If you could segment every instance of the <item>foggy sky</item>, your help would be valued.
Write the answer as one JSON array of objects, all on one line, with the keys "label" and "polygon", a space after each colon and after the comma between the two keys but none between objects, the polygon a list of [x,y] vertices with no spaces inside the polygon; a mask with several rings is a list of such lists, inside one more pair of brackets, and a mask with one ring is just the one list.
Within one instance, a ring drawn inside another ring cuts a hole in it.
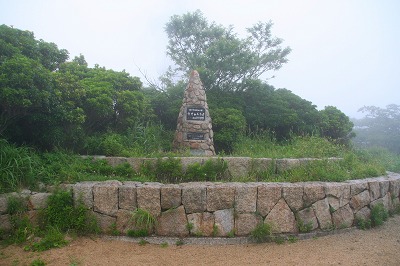
[{"label": "foggy sky", "polygon": [[138,67],[152,79],[157,79],[172,63],[166,55],[167,38],[163,28],[172,15],[180,15],[200,9],[208,20],[227,26],[232,25],[240,35],[245,36],[245,29],[260,21],[271,21],[275,24],[272,29],[273,35],[284,39],[283,45],[291,47],[293,52],[288,56],[289,61],[281,70],[267,74],[264,78],[276,77],[267,81],[277,88],[285,88],[316,105],[319,110],[330,104],[337,107],[351,117],[362,117],[356,110],[365,105],[373,105],[383,107],[391,103],[400,104],[400,15],[400,1],[392,0],[301,0],[266,0],[262,1],[252,0],[213,0],[192,1],[184,0],[125,0],[106,1],[102,0],[76,0],[70,1],[46,0],[0,0],[0,24],[5,24],[19,29],[33,31],[37,39],[56,43],[58,47],[69,51],[71,59],[82,53],[91,67],[95,64],[119,71],[124,70],[145,80],[139,71]]}]

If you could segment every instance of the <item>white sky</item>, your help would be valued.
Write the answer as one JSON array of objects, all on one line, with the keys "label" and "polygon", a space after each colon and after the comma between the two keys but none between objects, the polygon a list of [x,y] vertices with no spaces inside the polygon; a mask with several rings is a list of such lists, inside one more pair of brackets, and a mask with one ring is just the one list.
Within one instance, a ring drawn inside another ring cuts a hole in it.
[{"label": "white sky", "polygon": [[273,21],[272,34],[284,39],[284,45],[292,48],[288,63],[279,71],[268,75],[276,77],[267,81],[277,88],[286,88],[303,98],[310,101],[321,109],[328,105],[334,105],[351,117],[362,117],[356,110],[365,105],[373,105],[383,107],[389,104],[400,104],[400,1],[394,0],[235,0],[203,0],[199,1],[177,0],[108,0],[24,0],[0,0],[0,24],[12,25],[16,28],[34,32],[37,39],[56,43],[58,47],[69,50],[71,59],[82,53],[91,67],[96,64],[119,71],[124,69],[133,76],[138,76],[144,81],[137,66],[151,78],[156,80],[172,63],[166,56],[167,37],[163,29],[172,15],[180,15],[200,9],[208,20],[225,26],[233,25],[237,32],[244,34],[246,28],[260,21]]}]

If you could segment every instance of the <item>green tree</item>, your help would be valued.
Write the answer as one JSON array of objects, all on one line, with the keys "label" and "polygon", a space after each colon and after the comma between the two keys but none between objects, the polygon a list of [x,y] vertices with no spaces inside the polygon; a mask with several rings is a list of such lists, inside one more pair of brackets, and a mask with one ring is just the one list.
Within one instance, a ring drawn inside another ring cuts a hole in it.
[{"label": "green tree", "polygon": [[241,111],[233,108],[217,108],[212,110],[210,114],[213,120],[213,130],[219,134],[214,134],[214,142],[217,152],[222,151],[229,153],[232,151],[233,145],[244,132],[246,127],[246,121]]},{"label": "green tree", "polygon": [[367,115],[363,118],[355,121],[355,130],[357,135],[354,141],[359,145],[371,147],[372,146],[379,146],[384,147],[393,152],[400,154],[400,105],[392,104],[386,106],[386,108],[382,108],[374,106],[363,106],[359,111]]},{"label": "green tree", "polygon": [[322,110],[320,111],[321,117],[321,122],[320,127],[322,136],[332,139],[339,143],[344,144],[349,144],[350,139],[356,135],[352,132],[354,124],[350,121],[349,117],[342,112],[334,106],[327,106]]},{"label": "green tree", "polygon": [[176,71],[179,71],[185,75],[192,69],[198,70],[205,86],[206,90],[214,90],[233,91],[243,89],[244,80],[253,79],[257,79],[264,73],[268,71],[280,69],[284,63],[288,61],[286,57],[291,51],[289,47],[281,48],[282,39],[272,37],[271,30],[272,22],[264,23],[260,22],[253,26],[247,29],[249,35],[244,38],[239,38],[233,31],[232,27],[224,27],[213,22],[209,23],[199,10],[193,13],[188,13],[181,16],[176,15],[171,17],[170,21],[166,25],[166,30],[169,40],[167,48],[167,53],[177,66]]},{"label": "green tree", "polygon": [[0,134],[4,132],[10,124],[14,123],[19,119],[33,112],[42,111],[49,108],[52,84],[50,71],[45,68],[37,61],[20,54],[16,54],[16,55],[3,61],[0,67]]}]

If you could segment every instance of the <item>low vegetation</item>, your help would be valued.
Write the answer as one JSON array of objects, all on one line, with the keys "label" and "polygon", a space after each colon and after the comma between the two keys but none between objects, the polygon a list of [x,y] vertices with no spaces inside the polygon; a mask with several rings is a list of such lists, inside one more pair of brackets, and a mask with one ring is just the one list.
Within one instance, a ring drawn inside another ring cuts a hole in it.
[{"label": "low vegetation", "polygon": [[[158,159],[155,164],[147,163],[137,172],[127,163],[123,163],[115,167],[111,166],[104,160],[88,157],[84,158],[66,151],[48,152],[40,152],[28,147],[18,147],[4,140],[0,140],[0,193],[15,191],[22,188],[39,189],[40,183],[55,185],[62,183],[72,183],[92,180],[99,181],[112,180],[145,182],[152,181],[167,183],[174,183],[196,181],[244,181],[293,182],[316,181],[339,181],[384,175],[386,171],[400,172],[400,156],[393,154],[383,148],[373,148],[360,150],[333,143],[323,138],[317,137],[294,137],[290,140],[282,142],[277,141],[265,134],[254,134],[243,138],[236,144],[232,156],[246,156],[256,158],[262,157],[275,159],[309,157],[322,159],[277,173],[272,168],[262,172],[251,173],[247,176],[236,179],[232,179],[227,172],[227,163],[221,159],[213,160],[207,160],[202,164],[196,163],[189,165],[185,172],[178,154],[164,153],[158,155]],[[330,157],[340,157],[344,159],[336,161],[325,160]],[[168,159],[161,160],[161,156],[168,156]]]},{"label": "low vegetation", "polygon": [[67,191],[57,190],[48,199],[48,203],[47,207],[41,210],[38,215],[37,224],[32,223],[29,217],[27,203],[23,197],[11,196],[8,200],[7,212],[10,216],[11,228],[10,232],[3,232],[0,237],[6,244],[14,243],[19,244],[24,244],[24,250],[42,251],[67,245],[68,241],[65,237],[67,233],[71,236],[98,233],[99,231],[96,220],[81,203],[74,204],[71,190]]}]

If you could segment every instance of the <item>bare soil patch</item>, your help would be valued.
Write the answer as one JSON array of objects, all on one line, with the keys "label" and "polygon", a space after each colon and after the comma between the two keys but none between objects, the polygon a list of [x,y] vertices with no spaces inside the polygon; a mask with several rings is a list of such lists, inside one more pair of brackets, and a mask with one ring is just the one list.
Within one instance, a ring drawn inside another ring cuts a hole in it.
[{"label": "bare soil patch", "polygon": [[190,265],[400,265],[400,216],[396,216],[389,219],[383,226],[366,231],[355,229],[345,233],[298,241],[294,243],[287,242],[281,245],[274,243],[238,245],[185,245],[181,246],[171,245],[165,247],[161,245],[149,244],[142,246],[136,243],[113,240],[109,240],[102,238],[79,238],[71,242],[68,246],[43,252],[25,252],[22,247],[14,245],[0,249],[0,265],[29,265],[35,258],[40,258],[48,265]]}]

